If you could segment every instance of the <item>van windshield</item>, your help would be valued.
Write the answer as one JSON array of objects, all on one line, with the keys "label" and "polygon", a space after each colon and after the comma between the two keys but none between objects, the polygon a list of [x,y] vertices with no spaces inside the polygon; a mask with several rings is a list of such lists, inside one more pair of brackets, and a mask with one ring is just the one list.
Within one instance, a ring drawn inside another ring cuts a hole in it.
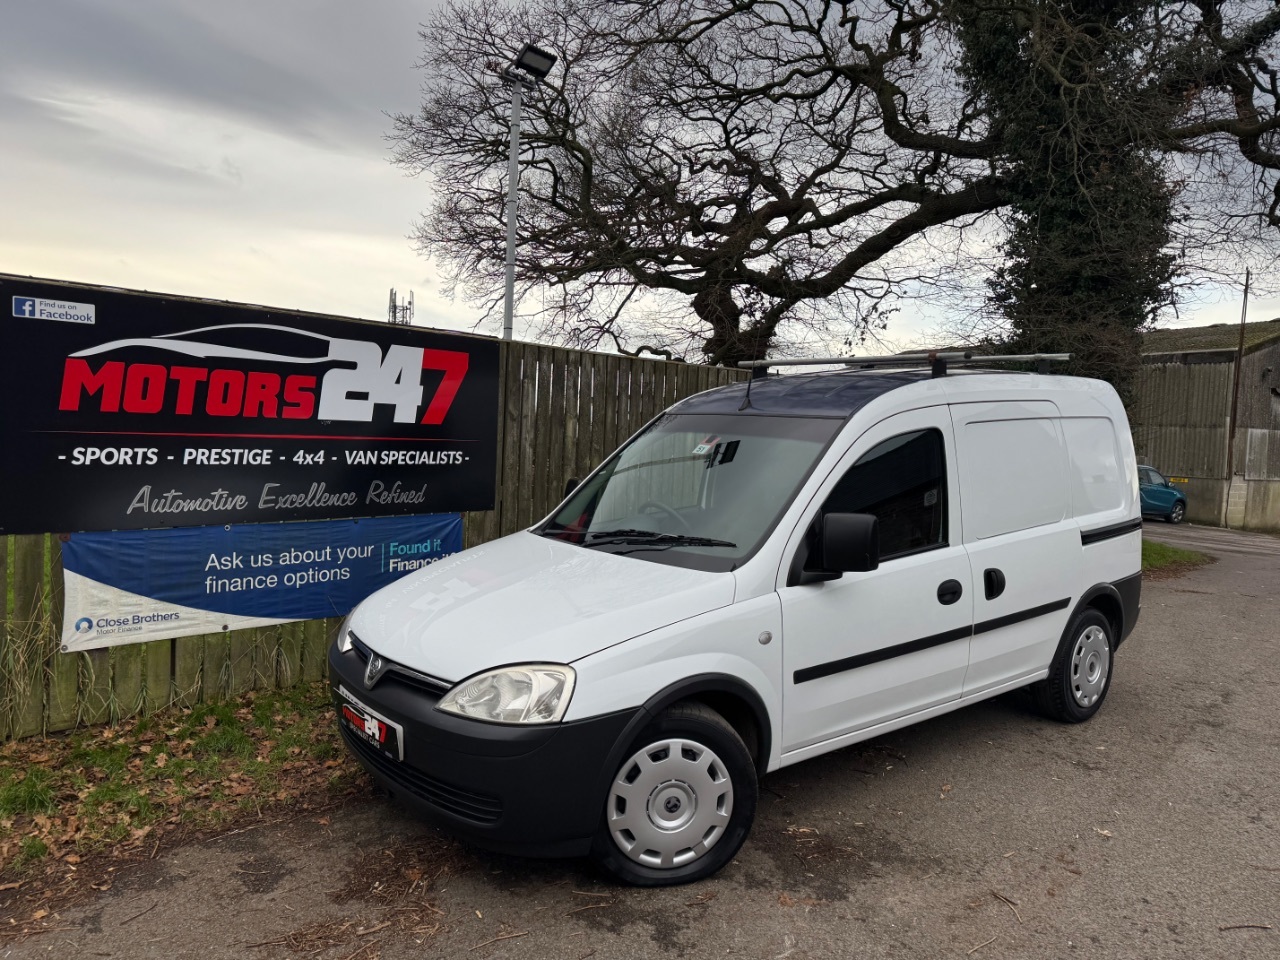
[{"label": "van windshield", "polygon": [[609,460],[534,532],[546,537],[565,540],[586,548],[624,554],[645,560],[712,571],[731,571],[752,555],[772,529],[843,421],[836,419],[689,414],[664,415]]}]

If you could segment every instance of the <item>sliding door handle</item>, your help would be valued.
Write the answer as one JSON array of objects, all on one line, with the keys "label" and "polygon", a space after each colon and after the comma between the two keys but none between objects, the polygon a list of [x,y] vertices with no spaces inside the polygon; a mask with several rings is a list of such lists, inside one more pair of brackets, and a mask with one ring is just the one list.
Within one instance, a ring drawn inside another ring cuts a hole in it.
[{"label": "sliding door handle", "polygon": [[1001,570],[994,568],[989,568],[984,571],[984,580],[985,596],[988,601],[996,598],[1002,594],[1006,585],[1006,578]]}]

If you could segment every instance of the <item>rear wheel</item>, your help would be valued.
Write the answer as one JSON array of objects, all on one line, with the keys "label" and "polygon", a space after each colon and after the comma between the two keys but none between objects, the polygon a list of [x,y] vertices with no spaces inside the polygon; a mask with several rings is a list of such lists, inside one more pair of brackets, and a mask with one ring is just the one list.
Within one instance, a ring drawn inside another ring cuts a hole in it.
[{"label": "rear wheel", "polygon": [[1171,523],[1176,524],[1181,523],[1185,516],[1185,504],[1179,500],[1172,507],[1168,518]]},{"label": "rear wheel", "polygon": [[1098,711],[1109,689],[1112,674],[1113,626],[1100,611],[1090,608],[1079,612],[1072,622],[1051,666],[1048,678],[1032,687],[1039,709],[1048,716],[1061,722],[1078,723],[1090,718]]},{"label": "rear wheel", "polygon": [[641,886],[662,886],[692,882],[714,874],[736,854],[749,832],[757,804],[757,777],[752,759],[740,736],[717,711],[691,700],[668,708],[640,733],[611,780],[602,821],[594,842],[593,856],[608,871],[626,883]]}]

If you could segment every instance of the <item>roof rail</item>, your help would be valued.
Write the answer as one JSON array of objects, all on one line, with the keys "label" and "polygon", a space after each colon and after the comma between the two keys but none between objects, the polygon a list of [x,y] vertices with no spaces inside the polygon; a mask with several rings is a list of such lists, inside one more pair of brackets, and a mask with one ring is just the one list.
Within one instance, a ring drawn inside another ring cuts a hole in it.
[{"label": "roof rail", "polygon": [[1015,355],[977,355],[967,351],[929,351],[918,353],[868,357],[857,357],[853,355],[842,357],[785,359],[746,361],[738,361],[738,368],[752,369],[752,380],[768,376],[768,368],[776,366],[798,366],[842,364],[849,367],[866,368],[885,366],[930,365],[934,377],[946,376],[949,364],[963,365],[1002,362],[1036,362],[1036,373],[1047,374],[1050,362],[1071,360],[1072,355],[1068,353],[1049,354],[1043,353]]}]

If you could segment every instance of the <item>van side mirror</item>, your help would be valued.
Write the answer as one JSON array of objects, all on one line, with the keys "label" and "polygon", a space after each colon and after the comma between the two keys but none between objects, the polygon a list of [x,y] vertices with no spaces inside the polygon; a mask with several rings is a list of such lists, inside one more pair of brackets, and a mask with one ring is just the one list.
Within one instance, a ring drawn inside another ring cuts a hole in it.
[{"label": "van side mirror", "polygon": [[581,483],[581,479],[574,477],[570,477],[566,482],[562,496],[562,500],[567,499],[578,487]]},{"label": "van side mirror", "polygon": [[823,539],[822,544],[823,566],[826,571],[852,572],[868,572],[878,568],[879,558],[878,518],[870,514],[854,513],[827,513],[823,519]]}]

